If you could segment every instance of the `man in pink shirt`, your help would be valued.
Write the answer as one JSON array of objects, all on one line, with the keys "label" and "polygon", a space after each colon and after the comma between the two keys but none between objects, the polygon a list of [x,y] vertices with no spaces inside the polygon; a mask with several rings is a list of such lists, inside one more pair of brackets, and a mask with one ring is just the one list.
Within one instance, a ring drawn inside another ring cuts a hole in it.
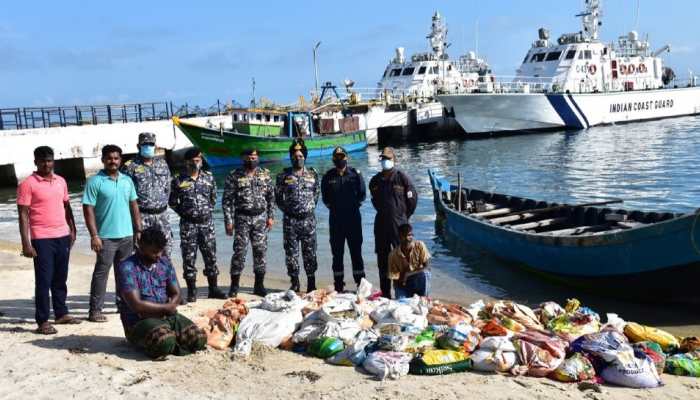
[{"label": "man in pink shirt", "polygon": [[62,177],[53,173],[54,163],[54,152],[49,146],[39,146],[34,151],[34,162],[38,170],[19,184],[17,191],[17,202],[19,214],[19,222],[22,245],[22,253],[25,257],[33,258],[35,274],[35,318],[38,325],[37,333],[46,334],[55,334],[56,330],[49,321],[51,302],[53,307],[56,324],[75,324],[81,321],[69,315],[66,304],[67,290],[67,280],[70,250],[76,238],[76,229],[68,195],[66,182]]}]

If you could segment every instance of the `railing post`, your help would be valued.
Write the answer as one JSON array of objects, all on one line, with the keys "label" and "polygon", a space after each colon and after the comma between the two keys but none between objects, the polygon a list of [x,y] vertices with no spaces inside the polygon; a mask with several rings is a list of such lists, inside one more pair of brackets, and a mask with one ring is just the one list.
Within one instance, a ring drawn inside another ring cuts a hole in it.
[{"label": "railing post", "polygon": [[141,104],[139,104],[137,105],[138,113],[138,122],[142,122],[142,109]]},{"label": "railing post", "polygon": [[3,114],[1,110],[0,113],[0,130],[3,130]]},{"label": "railing post", "polygon": [[217,99],[217,113],[219,117],[221,114],[220,105],[220,101],[221,100]]},{"label": "railing post", "polygon": [[111,124],[112,124],[112,120],[111,107],[110,105],[106,105],[107,109],[108,123]]},{"label": "railing post", "polygon": [[94,106],[91,106],[92,120],[93,125],[97,125],[97,118],[95,108]]},{"label": "railing post", "polygon": [[152,105],[152,119],[155,120],[156,120],[155,103],[150,104]]}]

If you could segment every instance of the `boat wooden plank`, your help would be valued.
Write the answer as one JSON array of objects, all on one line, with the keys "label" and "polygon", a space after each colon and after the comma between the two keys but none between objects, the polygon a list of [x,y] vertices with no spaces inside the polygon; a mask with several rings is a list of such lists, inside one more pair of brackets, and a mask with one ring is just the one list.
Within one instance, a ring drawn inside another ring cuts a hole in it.
[{"label": "boat wooden plank", "polygon": [[510,227],[517,230],[528,230],[560,224],[561,223],[566,222],[570,219],[566,217],[560,217],[558,218],[553,218],[532,222],[520,224],[512,225]]},{"label": "boat wooden plank", "polygon": [[493,210],[476,213],[472,213],[471,215],[477,217],[486,218],[493,217],[505,214],[512,212],[512,208],[497,208]]},{"label": "boat wooden plank", "polygon": [[522,213],[524,214],[514,215],[508,216],[490,219],[489,221],[495,224],[501,225],[522,220],[523,220],[534,217],[537,214],[531,213]]},{"label": "boat wooden plank", "polygon": [[555,236],[567,236],[580,234],[584,233],[594,226],[581,226],[577,227],[569,228],[540,232],[540,234],[545,234]]}]

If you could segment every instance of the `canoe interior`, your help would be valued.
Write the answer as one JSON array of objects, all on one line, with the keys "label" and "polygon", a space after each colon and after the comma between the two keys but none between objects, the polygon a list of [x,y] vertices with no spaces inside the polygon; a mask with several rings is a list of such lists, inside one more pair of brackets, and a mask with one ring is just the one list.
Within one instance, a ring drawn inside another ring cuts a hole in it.
[{"label": "canoe interior", "polygon": [[[460,213],[478,218],[484,222],[514,229],[533,234],[543,234],[561,236],[582,236],[604,232],[630,229],[669,220],[680,216],[683,214],[634,211],[607,207],[579,206],[542,201],[466,188],[462,188]],[[456,187],[452,184],[450,193],[445,191],[441,192],[441,197],[446,206],[455,210],[459,198]]]}]

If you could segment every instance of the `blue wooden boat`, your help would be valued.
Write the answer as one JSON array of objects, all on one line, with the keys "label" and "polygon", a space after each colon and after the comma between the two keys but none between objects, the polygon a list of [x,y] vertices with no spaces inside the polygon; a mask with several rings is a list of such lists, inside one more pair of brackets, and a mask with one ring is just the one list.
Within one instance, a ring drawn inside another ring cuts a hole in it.
[{"label": "blue wooden boat", "polygon": [[611,293],[617,296],[655,301],[676,301],[700,304],[700,212],[685,214],[633,211],[592,206],[559,204],[489,192],[463,187],[460,195],[457,187],[430,170],[429,175],[433,191],[435,209],[438,221],[445,232],[467,243],[486,250],[498,257],[515,263],[528,269],[576,286],[585,286]]}]

